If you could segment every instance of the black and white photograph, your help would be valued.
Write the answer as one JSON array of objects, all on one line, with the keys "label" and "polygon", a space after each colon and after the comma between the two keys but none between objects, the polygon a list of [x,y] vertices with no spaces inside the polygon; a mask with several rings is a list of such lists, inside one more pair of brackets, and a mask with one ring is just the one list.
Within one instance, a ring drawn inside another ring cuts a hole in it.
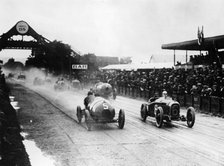
[{"label": "black and white photograph", "polygon": [[224,0],[63,0],[0,0],[0,157],[0,166],[224,166],[224,23],[221,19],[224,15]]}]

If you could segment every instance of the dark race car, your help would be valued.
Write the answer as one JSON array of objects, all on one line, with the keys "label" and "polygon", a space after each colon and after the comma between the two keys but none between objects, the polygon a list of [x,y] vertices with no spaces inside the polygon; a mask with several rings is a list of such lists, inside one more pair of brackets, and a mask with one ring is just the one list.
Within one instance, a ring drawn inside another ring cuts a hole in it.
[{"label": "dark race car", "polygon": [[24,80],[26,79],[26,76],[25,75],[20,73],[17,78],[17,79]]},{"label": "dark race car", "polygon": [[141,108],[140,113],[142,121],[146,121],[147,116],[154,117],[156,121],[156,126],[160,128],[161,127],[162,127],[164,121],[168,122],[169,124],[172,120],[175,121],[187,121],[187,124],[189,128],[192,128],[195,122],[195,109],[192,107],[187,108],[187,111],[186,116],[182,115],[181,117],[180,112],[180,106],[179,102],[172,100],[172,98],[166,97],[162,97],[158,98],[151,98],[148,102],[141,105]]},{"label": "dark race car", "polygon": [[108,98],[106,98],[106,96],[110,96],[109,93],[106,92],[107,91],[109,92],[111,87],[107,84],[101,84],[99,88],[98,86],[98,90],[102,91],[107,93],[101,93],[95,92],[95,95],[88,93],[88,96],[84,99],[85,108],[83,109],[82,110],[80,106],[77,106],[77,118],[79,122],[80,123],[81,123],[83,115],[85,116],[85,120],[86,124],[88,130],[91,130],[92,125],[95,123],[113,123],[118,122],[118,127],[121,129],[123,129],[125,121],[125,115],[124,110],[120,109],[119,114],[118,112],[118,116],[116,119],[116,114],[115,109]]},{"label": "dark race car", "polygon": [[73,79],[75,80],[72,80],[71,85],[72,88],[77,90],[81,90],[82,88],[81,82],[77,79]]},{"label": "dark race car", "polygon": [[65,82],[63,78],[59,78],[55,83],[54,86],[54,90],[57,91],[63,91],[71,89],[70,88],[67,82]]}]

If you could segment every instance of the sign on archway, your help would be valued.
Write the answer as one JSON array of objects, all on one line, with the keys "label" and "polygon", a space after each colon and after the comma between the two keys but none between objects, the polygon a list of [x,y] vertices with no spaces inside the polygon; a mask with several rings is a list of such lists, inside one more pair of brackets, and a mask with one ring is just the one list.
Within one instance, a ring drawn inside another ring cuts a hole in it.
[{"label": "sign on archway", "polygon": [[29,27],[27,23],[23,21],[19,21],[16,25],[16,29],[18,32],[18,33],[22,34],[22,35],[27,33],[29,29]]}]

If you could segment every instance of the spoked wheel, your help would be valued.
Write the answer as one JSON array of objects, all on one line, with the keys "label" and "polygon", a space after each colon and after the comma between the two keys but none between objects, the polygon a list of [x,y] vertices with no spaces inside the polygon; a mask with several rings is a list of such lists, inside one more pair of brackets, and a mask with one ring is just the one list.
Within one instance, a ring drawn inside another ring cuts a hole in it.
[{"label": "spoked wheel", "polygon": [[157,126],[159,128],[161,128],[163,123],[163,111],[162,107],[158,107],[155,111],[156,127]]},{"label": "spoked wheel", "polygon": [[87,110],[85,110],[85,120],[88,131],[91,131],[92,126],[91,121],[90,112]]},{"label": "spoked wheel", "polygon": [[147,117],[147,106],[144,104],[141,105],[141,109],[140,113],[142,121],[145,122]]},{"label": "spoked wheel", "polygon": [[190,129],[191,128],[192,128],[195,122],[195,109],[193,107],[189,107],[187,110],[187,116],[186,114],[187,124]]},{"label": "spoked wheel", "polygon": [[81,123],[82,117],[82,111],[80,106],[77,106],[77,114],[76,112],[77,118],[79,123]]},{"label": "spoked wheel", "polygon": [[118,121],[118,127],[121,129],[123,129],[125,122],[125,114],[124,110],[121,109],[119,112]]}]

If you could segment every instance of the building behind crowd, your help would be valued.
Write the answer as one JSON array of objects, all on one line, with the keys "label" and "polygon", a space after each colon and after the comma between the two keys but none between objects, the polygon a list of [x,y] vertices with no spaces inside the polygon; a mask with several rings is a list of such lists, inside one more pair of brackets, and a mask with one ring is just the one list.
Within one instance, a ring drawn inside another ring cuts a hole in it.
[{"label": "building behind crowd", "polygon": [[111,64],[119,64],[119,58],[118,57],[114,57],[102,56],[97,56],[97,59],[96,60],[99,67],[103,67],[108,65]]}]

